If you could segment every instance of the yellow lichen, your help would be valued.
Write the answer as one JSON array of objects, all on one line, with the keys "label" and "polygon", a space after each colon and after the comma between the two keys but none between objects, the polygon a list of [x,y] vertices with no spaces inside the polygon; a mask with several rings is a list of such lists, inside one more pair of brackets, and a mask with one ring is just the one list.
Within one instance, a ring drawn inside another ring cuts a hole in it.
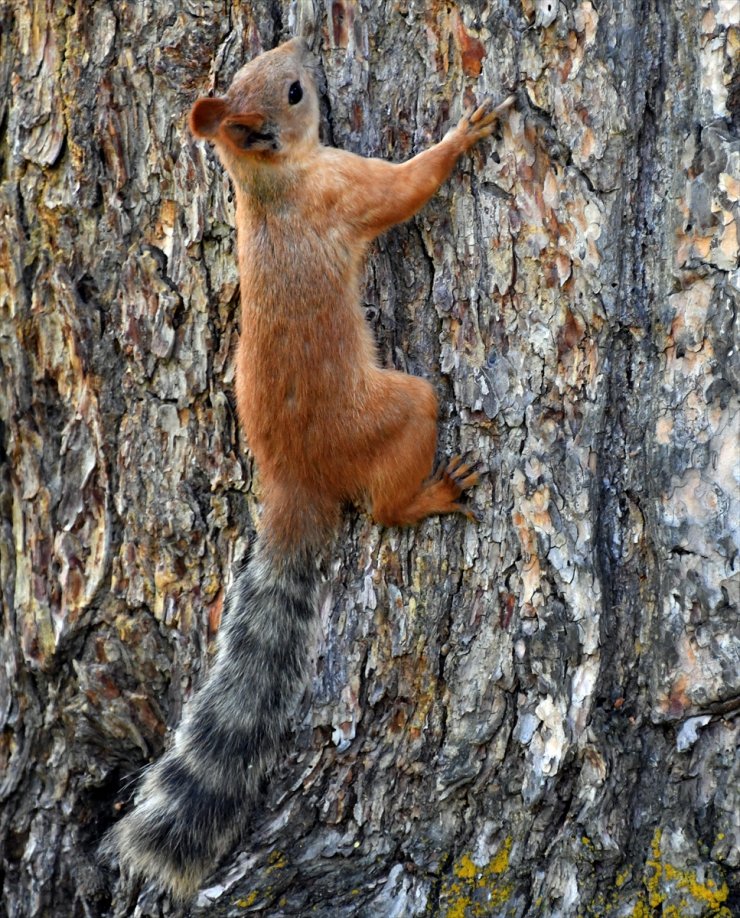
[{"label": "yellow lichen", "polygon": [[473,879],[477,873],[477,868],[475,864],[469,856],[466,854],[461,858],[459,863],[454,866],[453,871],[456,876],[463,879]]},{"label": "yellow lichen", "polygon": [[266,871],[267,873],[284,868],[288,863],[287,858],[282,852],[275,850],[268,856],[268,866]]},{"label": "yellow lichen", "polygon": [[[664,859],[661,850],[662,831],[656,828],[651,841],[651,857],[647,858],[643,880],[644,890],[638,899],[632,912],[631,918],[647,918],[651,910],[663,906],[661,914],[665,918],[681,918],[682,912],[689,910],[690,904],[704,906],[704,914],[722,918],[731,918],[731,912],[722,904],[728,899],[729,891],[726,881],[718,884],[712,877],[701,883],[691,870],[678,868]],[[685,893],[686,897],[676,906],[671,904],[663,905],[667,899],[671,888]]]},{"label": "yellow lichen", "polygon": [[480,918],[491,913],[491,908],[499,907],[508,901],[513,891],[513,885],[501,882],[501,875],[508,869],[512,839],[508,837],[489,863],[481,867],[477,866],[469,854],[463,854],[453,866],[452,871],[457,880],[443,884],[441,897],[446,906],[445,918]]},{"label": "yellow lichen", "polygon": [[648,903],[652,908],[656,908],[666,899],[666,895],[661,891],[661,882],[663,871],[661,860],[661,854],[660,845],[662,834],[661,829],[656,829],[651,842],[651,849],[652,857],[647,859],[646,864],[646,871],[649,871],[644,878],[644,883],[647,893]]},{"label": "yellow lichen", "polygon": [[690,871],[684,871],[679,877],[677,883],[679,888],[687,891],[688,895],[696,901],[706,904],[711,911],[724,912],[729,916],[729,911],[721,905],[728,899],[729,891],[726,881],[718,887],[710,878],[702,885]]},{"label": "yellow lichen", "polygon": [[248,908],[254,904],[258,897],[258,893],[255,889],[245,897],[237,900],[236,905],[240,908],[244,909]]},{"label": "yellow lichen", "polygon": [[509,857],[512,845],[512,837],[507,837],[499,851],[491,861],[488,867],[489,873],[500,874],[507,870],[509,866]]},{"label": "yellow lichen", "polygon": [[641,893],[630,915],[630,918],[651,918],[652,913],[645,901],[644,894]]},{"label": "yellow lichen", "polygon": [[466,896],[460,895],[452,901],[446,913],[446,918],[466,918],[467,909],[472,904],[472,900]]}]

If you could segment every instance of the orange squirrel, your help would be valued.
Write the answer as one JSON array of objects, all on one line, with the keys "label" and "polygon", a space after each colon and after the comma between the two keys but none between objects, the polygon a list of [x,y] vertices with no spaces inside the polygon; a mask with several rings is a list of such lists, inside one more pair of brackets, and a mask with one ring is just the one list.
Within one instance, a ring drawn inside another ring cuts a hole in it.
[{"label": "orange squirrel", "polygon": [[319,101],[306,48],[295,38],[242,67],[225,96],[198,99],[189,115],[192,134],[213,142],[235,188],[242,313],[236,390],[239,419],[261,474],[263,513],[258,543],[249,562],[239,571],[227,599],[214,667],[188,706],[168,752],[149,769],[136,794],[136,806],[109,834],[103,846],[129,870],[152,878],[182,899],[190,896],[239,835],[246,811],[257,795],[261,778],[276,759],[282,735],[303,687],[317,612],[317,555],[333,537],[343,501],[368,502],[373,518],[384,525],[411,525],[431,514],[468,511],[459,499],[478,477],[458,456],[431,478],[436,445],[437,399],[427,381],[379,366],[372,337],[359,304],[359,278],[363,255],[374,236],[414,215],[448,177],[459,156],[492,132],[499,114],[513,102],[512,96],[495,109],[488,101],[462,119],[439,143],[400,166],[319,145]]}]

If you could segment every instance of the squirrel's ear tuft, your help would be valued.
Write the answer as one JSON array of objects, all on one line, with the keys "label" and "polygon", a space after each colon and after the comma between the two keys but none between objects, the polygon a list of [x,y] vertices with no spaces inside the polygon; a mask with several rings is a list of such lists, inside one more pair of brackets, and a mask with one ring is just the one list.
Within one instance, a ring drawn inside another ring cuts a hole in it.
[{"label": "squirrel's ear tuft", "polygon": [[309,52],[308,44],[303,37],[297,36],[283,43],[280,48],[295,55],[299,58],[305,57]]},{"label": "squirrel's ear tuft", "polygon": [[190,130],[196,137],[210,139],[216,134],[228,109],[226,100],[219,97],[205,97],[197,100],[192,107],[189,118]]}]

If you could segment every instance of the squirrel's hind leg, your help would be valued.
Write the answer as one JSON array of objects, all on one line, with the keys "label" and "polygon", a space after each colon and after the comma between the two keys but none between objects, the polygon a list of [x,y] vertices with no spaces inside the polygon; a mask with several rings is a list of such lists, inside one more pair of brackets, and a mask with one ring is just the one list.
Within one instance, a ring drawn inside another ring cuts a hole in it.
[{"label": "squirrel's hind leg", "polygon": [[386,432],[382,447],[373,459],[369,472],[367,489],[369,493],[372,517],[382,525],[397,526],[414,525],[427,516],[459,511],[474,520],[475,514],[458,500],[462,493],[477,482],[479,476],[460,457],[456,457],[430,477],[436,448],[437,430],[437,401],[431,386],[425,380],[392,371],[393,388],[386,397],[397,404],[400,399],[408,406],[403,423]]}]

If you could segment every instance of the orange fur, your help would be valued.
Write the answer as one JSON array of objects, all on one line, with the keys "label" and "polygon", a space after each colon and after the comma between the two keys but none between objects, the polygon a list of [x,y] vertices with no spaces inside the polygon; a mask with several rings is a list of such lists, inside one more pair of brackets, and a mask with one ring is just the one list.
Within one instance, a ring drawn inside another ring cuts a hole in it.
[{"label": "orange fur", "polygon": [[[458,498],[478,477],[454,459],[444,472],[430,479],[436,444],[437,401],[431,386],[424,380],[381,368],[359,301],[360,268],[368,243],[381,232],[415,214],[447,178],[459,156],[492,131],[498,115],[513,99],[494,110],[488,103],[466,117],[437,144],[404,164],[396,165],[321,146],[318,139],[318,99],[303,43],[293,39],[243,67],[224,98],[198,100],[190,115],[191,131],[213,142],[235,185],[242,316],[238,354],[236,394],[240,421],[259,468],[263,488],[264,528],[273,543],[284,548],[326,538],[344,501],[368,502],[374,518],[387,525],[412,525],[429,514],[465,511]],[[289,103],[289,90],[297,81],[303,94],[298,104]]]}]

